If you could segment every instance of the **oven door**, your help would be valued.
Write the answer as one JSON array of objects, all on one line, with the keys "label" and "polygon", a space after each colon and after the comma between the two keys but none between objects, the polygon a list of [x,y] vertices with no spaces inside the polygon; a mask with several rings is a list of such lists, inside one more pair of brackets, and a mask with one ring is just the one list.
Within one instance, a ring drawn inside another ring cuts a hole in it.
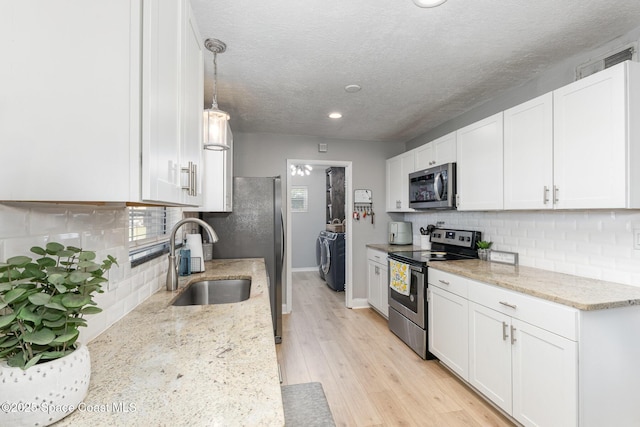
[{"label": "oven door", "polygon": [[409,295],[405,296],[388,286],[389,294],[389,306],[393,308],[405,317],[414,323],[422,329],[426,329],[425,301],[426,275],[426,267],[409,264],[411,275],[411,282]]}]

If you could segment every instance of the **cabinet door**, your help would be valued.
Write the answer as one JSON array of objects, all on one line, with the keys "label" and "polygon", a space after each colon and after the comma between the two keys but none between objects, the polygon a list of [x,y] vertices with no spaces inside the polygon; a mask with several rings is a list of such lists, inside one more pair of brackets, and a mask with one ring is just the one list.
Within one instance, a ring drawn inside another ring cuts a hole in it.
[{"label": "cabinet door", "polygon": [[469,301],[469,382],[495,404],[510,415],[512,410],[511,345],[511,317]]},{"label": "cabinet door", "polygon": [[551,196],[553,181],[553,95],[549,93],[510,109],[504,112],[504,209],[549,209],[553,207]]},{"label": "cabinet door", "polygon": [[496,210],[503,209],[503,113],[501,112],[457,131],[457,182],[458,210]]},{"label": "cabinet door", "polygon": [[181,145],[180,108],[182,82],[181,78],[182,20],[183,12],[181,2],[176,0],[145,1],[143,7],[142,118],[142,199],[177,204],[182,202],[180,154]]},{"label": "cabinet door", "polygon": [[468,380],[469,347],[468,320],[468,300],[434,286],[428,286],[428,329],[429,351],[436,356],[445,364],[464,379]]},{"label": "cabinet door", "polygon": [[380,291],[380,282],[379,278],[380,274],[379,268],[379,264],[368,259],[367,266],[368,302],[373,307],[377,310],[380,311],[382,305]]},{"label": "cabinet door", "polygon": [[202,141],[203,133],[202,129],[203,111],[203,75],[204,71],[203,56],[203,48],[199,31],[189,3],[188,1],[182,1],[184,9],[182,61],[182,106],[181,110],[182,118],[182,134],[180,150],[180,168],[191,168],[191,176],[181,174],[182,184],[182,203],[199,206],[203,204],[203,184],[204,167],[202,159],[203,149]]},{"label": "cabinet door", "polygon": [[388,277],[388,268],[386,263],[379,265],[379,273],[378,277],[379,281],[380,297],[380,310],[384,317],[388,319],[389,314],[388,313],[389,308],[388,301],[389,290],[388,285],[389,282]]},{"label": "cabinet door", "polygon": [[436,162],[435,157],[435,151],[433,141],[416,148],[415,154],[415,170],[422,170],[434,167]]},{"label": "cabinet door", "polygon": [[456,132],[452,132],[433,141],[432,144],[434,145],[435,155],[435,161],[433,166],[437,166],[443,164],[457,162],[457,143]]},{"label": "cabinet door", "polygon": [[628,64],[623,63],[580,80],[554,91],[554,176],[557,208],[567,209],[602,208],[622,208],[626,207],[627,175],[626,152],[626,68]]},{"label": "cabinet door", "polygon": [[139,200],[140,90],[140,52],[141,6],[139,0],[95,2],[71,0],[63,2],[0,1],[0,50],[3,56],[0,72],[0,140],[4,162],[0,170],[0,200],[118,202]]},{"label": "cabinet door", "polygon": [[578,386],[577,375],[578,366],[577,343],[513,318],[512,323],[515,342],[512,348],[513,378],[513,416],[526,426],[576,426],[578,406],[577,391]]},{"label": "cabinet door", "polygon": [[409,208],[408,203],[408,175],[415,171],[415,151],[413,150],[387,160],[387,166],[386,170],[387,174],[387,211],[394,212],[408,212],[414,210]]}]

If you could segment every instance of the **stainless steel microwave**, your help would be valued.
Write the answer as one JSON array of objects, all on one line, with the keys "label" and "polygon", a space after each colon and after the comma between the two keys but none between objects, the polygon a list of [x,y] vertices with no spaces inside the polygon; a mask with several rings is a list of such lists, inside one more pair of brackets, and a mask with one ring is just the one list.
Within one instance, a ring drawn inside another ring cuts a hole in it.
[{"label": "stainless steel microwave", "polygon": [[450,163],[414,172],[409,175],[409,207],[416,209],[455,209],[456,185],[456,163]]}]

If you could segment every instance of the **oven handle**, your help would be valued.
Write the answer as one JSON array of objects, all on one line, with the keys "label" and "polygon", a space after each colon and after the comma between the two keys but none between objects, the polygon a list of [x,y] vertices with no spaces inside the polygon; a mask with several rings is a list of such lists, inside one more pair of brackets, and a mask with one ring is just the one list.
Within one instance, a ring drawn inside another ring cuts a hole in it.
[{"label": "oven handle", "polygon": [[413,271],[417,272],[421,274],[424,274],[423,269],[424,268],[416,266],[410,265],[409,266],[412,271]]}]

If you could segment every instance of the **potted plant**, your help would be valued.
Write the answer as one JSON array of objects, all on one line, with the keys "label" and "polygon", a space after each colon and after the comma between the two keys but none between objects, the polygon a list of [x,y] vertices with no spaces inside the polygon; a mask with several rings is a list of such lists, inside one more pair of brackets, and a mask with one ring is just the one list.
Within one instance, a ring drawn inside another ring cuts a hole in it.
[{"label": "potted plant", "polygon": [[68,415],[86,396],[91,368],[87,346],[78,343],[79,328],[88,325],[84,315],[101,312],[92,297],[97,293],[102,293],[101,285],[108,280],[104,274],[118,261],[110,255],[100,264],[95,261],[96,253],[52,242],[44,247],[33,247],[30,251],[38,256],[35,260],[27,256],[15,256],[0,265],[0,375],[3,388],[10,400],[0,413],[0,425],[19,425],[24,422],[33,425],[48,425]]},{"label": "potted plant", "polygon": [[488,254],[493,243],[494,242],[488,241],[478,241],[477,243],[478,251],[478,255],[481,260],[487,260],[488,258]]}]

